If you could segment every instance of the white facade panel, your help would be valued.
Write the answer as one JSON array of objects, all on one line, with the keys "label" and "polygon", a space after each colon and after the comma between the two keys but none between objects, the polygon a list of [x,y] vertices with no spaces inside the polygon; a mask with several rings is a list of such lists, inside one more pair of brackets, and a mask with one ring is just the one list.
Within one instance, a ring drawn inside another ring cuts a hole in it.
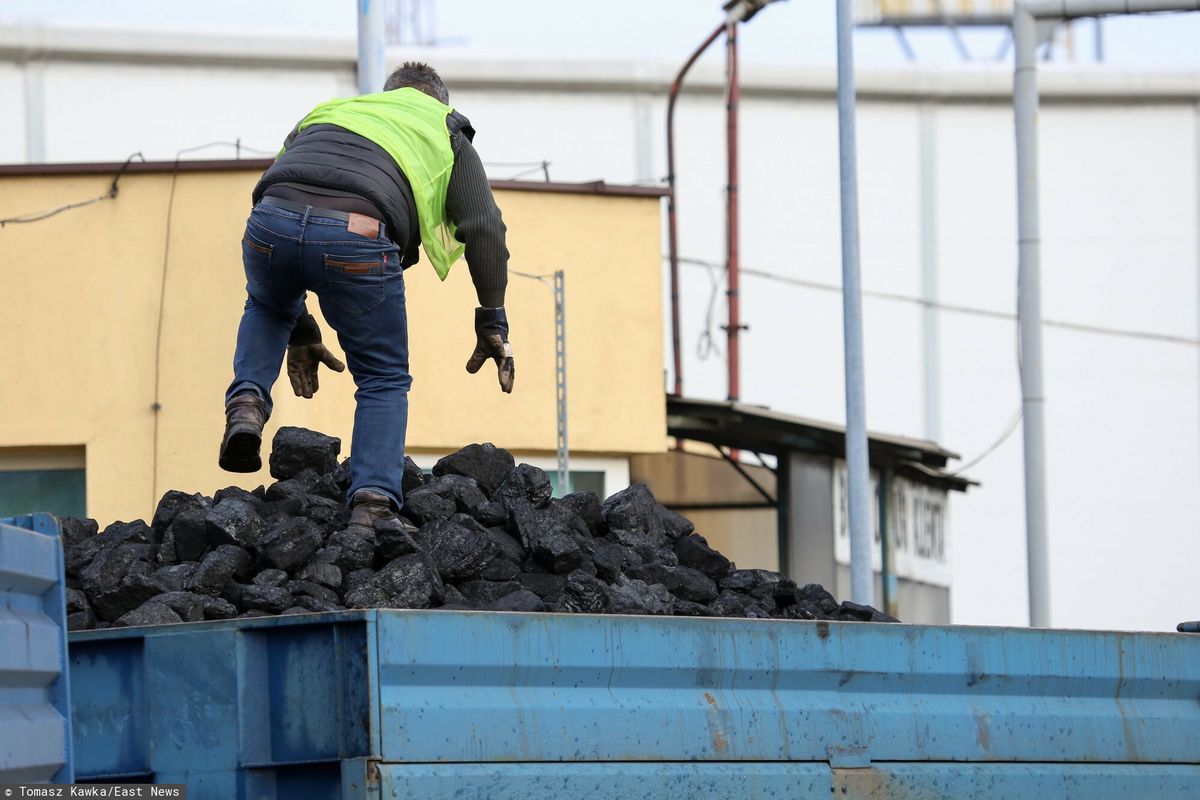
[{"label": "white facade panel", "polygon": [[[1053,620],[1056,625],[1166,630],[1200,604],[1194,573],[1200,550],[1200,356],[1197,351],[1199,78],[1189,74],[1161,77],[1048,71],[1040,121],[1045,316],[1051,320],[1167,334],[1191,340],[1177,343],[1048,328],[1045,341]],[[995,444],[1020,406],[1016,329],[1016,216],[1013,126],[1005,71],[987,68],[911,75],[897,71],[860,80],[858,135],[868,425],[874,430],[919,436],[923,433],[920,166],[921,107],[933,110],[939,301],[938,381],[943,444],[971,458]],[[741,122],[742,278],[742,400],[837,423],[844,418],[836,107],[831,83],[817,71],[746,73]],[[150,159],[174,159],[177,150],[219,140],[274,151],[300,115],[318,101],[353,91],[353,63],[287,67],[225,53],[204,64],[170,56],[49,60],[45,68],[45,150],[49,161],[121,160],[139,149]],[[536,163],[547,159],[553,180],[628,182],[664,176],[665,85],[674,67],[470,62],[447,52],[452,100],[478,128],[477,146],[493,177],[539,178]],[[706,398],[726,397],[724,352],[725,114],[712,70],[703,63],[679,106],[677,130],[680,254],[717,266],[681,266],[685,393]],[[955,622],[1022,625],[1027,621],[1021,431],[1020,427],[967,473],[983,485],[948,500],[953,523],[948,569]],[[0,161],[25,159],[23,74],[14,60],[0,63],[0,101],[10,115],[0,130]],[[696,346],[707,327],[718,350],[701,359]],[[227,147],[188,157],[229,157]],[[287,55],[274,43],[271,59]]]}]

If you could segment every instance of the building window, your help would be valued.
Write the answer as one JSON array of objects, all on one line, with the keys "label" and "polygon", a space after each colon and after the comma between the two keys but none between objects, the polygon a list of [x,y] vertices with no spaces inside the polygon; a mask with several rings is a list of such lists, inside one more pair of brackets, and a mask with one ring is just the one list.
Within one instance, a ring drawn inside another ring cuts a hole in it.
[{"label": "building window", "polygon": [[47,512],[62,516],[82,517],[86,515],[86,477],[83,448],[46,447],[42,448],[0,448],[0,518],[39,512]]},{"label": "building window", "polygon": [[595,493],[601,499],[605,499],[605,473],[601,471],[582,471],[570,470],[568,476],[568,486],[566,491],[560,491],[557,471],[547,471],[553,490],[553,496],[558,497],[574,492],[586,491]]}]

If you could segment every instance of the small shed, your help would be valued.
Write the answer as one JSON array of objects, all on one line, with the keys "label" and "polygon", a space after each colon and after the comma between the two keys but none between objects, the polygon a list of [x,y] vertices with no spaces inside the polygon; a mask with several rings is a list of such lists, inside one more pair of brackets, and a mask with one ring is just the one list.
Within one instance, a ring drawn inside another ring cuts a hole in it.
[{"label": "small shed", "polygon": [[[742,567],[775,569],[802,583],[819,582],[840,597],[848,597],[850,584],[844,427],[740,402],[704,400],[667,396],[667,428],[677,447],[665,453],[631,457],[631,481],[647,484],[662,503],[694,520],[697,530]],[[950,566],[948,492],[965,492],[974,482],[946,468],[958,455],[930,441],[875,433],[869,435],[869,452],[874,502],[872,518],[877,604],[906,621],[941,625],[949,622]]]}]

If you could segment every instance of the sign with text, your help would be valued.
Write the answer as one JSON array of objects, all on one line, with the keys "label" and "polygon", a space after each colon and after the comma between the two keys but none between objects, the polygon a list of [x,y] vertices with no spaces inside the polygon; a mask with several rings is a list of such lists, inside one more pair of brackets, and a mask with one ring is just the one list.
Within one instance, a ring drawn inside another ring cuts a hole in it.
[{"label": "sign with text", "polygon": [[[902,477],[892,476],[886,513],[894,553],[893,564],[897,577],[948,588],[951,582],[948,533],[947,494],[945,490],[918,483]],[[835,541],[835,560],[840,564],[849,565],[850,549],[848,515],[848,476],[845,461],[839,459],[834,461],[833,506]],[[879,512],[879,485],[877,472],[871,471],[871,491],[872,567],[877,572],[882,572],[882,554]]]},{"label": "sign with text", "polygon": [[1006,26],[1011,23],[1013,0],[855,0],[855,24],[861,26],[925,26],[950,25],[967,26],[971,25]]}]

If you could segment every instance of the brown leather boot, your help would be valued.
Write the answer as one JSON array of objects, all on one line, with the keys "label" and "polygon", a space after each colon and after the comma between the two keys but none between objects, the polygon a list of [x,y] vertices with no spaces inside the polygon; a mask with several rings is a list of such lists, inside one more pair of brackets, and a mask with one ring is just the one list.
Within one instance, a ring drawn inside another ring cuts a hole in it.
[{"label": "brown leather boot", "polygon": [[244,393],[233,397],[226,405],[227,422],[219,454],[219,465],[223,470],[240,473],[257,472],[262,466],[260,454],[262,431],[267,417],[264,400],[254,393]]},{"label": "brown leather boot", "polygon": [[367,489],[362,489],[354,493],[348,530],[365,539],[374,539],[377,532],[385,528],[392,528],[409,533],[416,533],[417,529],[398,515],[391,506],[391,499],[385,494]]}]

